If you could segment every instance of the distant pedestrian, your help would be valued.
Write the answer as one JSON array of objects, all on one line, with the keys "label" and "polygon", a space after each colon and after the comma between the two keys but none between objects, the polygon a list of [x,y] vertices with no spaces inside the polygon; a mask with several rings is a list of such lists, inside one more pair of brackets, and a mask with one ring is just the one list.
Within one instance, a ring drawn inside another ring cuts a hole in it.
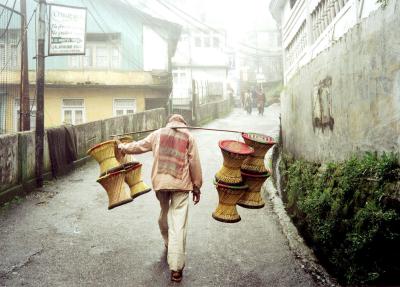
[{"label": "distant pedestrian", "polygon": [[256,108],[257,98],[257,90],[254,86],[251,92],[252,104],[254,108]]},{"label": "distant pedestrian", "polygon": [[197,204],[200,200],[200,189],[202,185],[202,172],[196,143],[194,138],[190,132],[186,129],[173,129],[170,127],[187,127],[186,122],[182,116],[174,114],[170,117],[166,126],[152,133],[141,141],[118,145],[119,150],[123,153],[136,154],[152,151],[154,159],[152,170],[152,180],[153,188],[160,203],[161,210],[158,222],[162,237],[168,253],[167,258],[171,273],[171,280],[177,282],[182,281],[182,274],[185,264],[185,255],[189,200],[189,192],[192,191],[194,204]]},{"label": "distant pedestrian", "polygon": [[259,115],[263,115],[264,111],[265,103],[265,95],[262,88],[261,88],[256,91],[257,102],[257,106]]},{"label": "distant pedestrian", "polygon": [[241,92],[240,95],[241,108],[245,109],[245,98],[246,92]]},{"label": "distant pedestrian", "polygon": [[250,113],[251,115],[252,109],[252,96],[250,92],[250,91],[245,94],[245,109],[249,115]]}]

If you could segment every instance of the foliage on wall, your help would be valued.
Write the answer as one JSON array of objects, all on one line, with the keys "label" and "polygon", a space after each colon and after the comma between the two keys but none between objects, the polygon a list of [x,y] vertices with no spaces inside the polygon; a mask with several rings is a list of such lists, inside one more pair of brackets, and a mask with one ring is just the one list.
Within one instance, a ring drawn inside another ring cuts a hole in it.
[{"label": "foliage on wall", "polygon": [[295,161],[288,158],[282,161],[280,167],[285,180],[284,199],[289,214],[300,231],[330,272],[345,284],[400,284],[400,262],[397,257],[396,252],[400,243],[400,168],[398,155],[390,154],[384,154],[380,155],[369,153],[361,158],[354,157],[344,162],[322,165],[299,160]]}]

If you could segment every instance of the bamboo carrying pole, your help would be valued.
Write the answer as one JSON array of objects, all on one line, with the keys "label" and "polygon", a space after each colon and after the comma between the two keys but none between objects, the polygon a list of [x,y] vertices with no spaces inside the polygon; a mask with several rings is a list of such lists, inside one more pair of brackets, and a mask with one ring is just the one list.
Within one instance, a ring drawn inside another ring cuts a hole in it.
[{"label": "bamboo carrying pole", "polygon": [[[240,131],[221,129],[217,129],[209,128],[197,127],[187,126],[185,127],[171,127],[169,128],[176,129],[182,129],[201,130],[213,131],[224,132],[239,133],[241,134],[245,132]],[[135,132],[127,133],[122,134],[110,135],[110,138],[123,136],[128,135],[132,135],[136,134],[152,132],[157,130],[159,129],[153,129],[149,130]]]}]

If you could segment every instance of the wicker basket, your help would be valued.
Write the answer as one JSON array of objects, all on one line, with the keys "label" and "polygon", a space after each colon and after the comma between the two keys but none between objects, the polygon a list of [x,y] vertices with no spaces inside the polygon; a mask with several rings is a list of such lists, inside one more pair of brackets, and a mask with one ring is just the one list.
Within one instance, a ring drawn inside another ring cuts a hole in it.
[{"label": "wicker basket", "polygon": [[267,170],[264,164],[264,159],[265,155],[268,151],[275,143],[273,138],[262,134],[254,133],[242,133],[242,136],[246,144],[250,146],[254,149],[254,153],[248,156],[243,162],[241,166],[242,170],[246,170],[256,172],[260,174],[264,174]]},{"label": "wicker basket", "polygon": [[217,181],[224,184],[231,185],[241,185],[242,181],[243,181],[241,175],[240,168],[242,164],[246,157],[254,152],[253,148],[241,142],[232,140],[223,140],[218,143],[223,156],[223,167],[217,172],[215,176]]},{"label": "wicker basket", "polygon": [[113,172],[124,168],[121,165],[117,160],[115,156],[116,142],[115,140],[111,140],[96,145],[92,147],[92,148],[88,150],[87,154],[94,158],[99,164],[100,168],[100,174],[102,175]]},{"label": "wicker basket", "polygon": [[240,186],[230,186],[215,182],[214,183],[218,192],[219,198],[219,203],[216,209],[212,214],[212,216],[215,220],[226,223],[235,223],[241,220],[240,216],[237,211],[236,206],[237,202],[245,192],[249,186],[244,185]]},{"label": "wicker basket", "polygon": [[254,173],[263,174],[264,174],[268,171],[267,170],[264,163],[264,158],[252,157],[254,156],[250,155],[243,161],[241,168],[242,170],[251,171]]},{"label": "wicker basket", "polygon": [[263,175],[258,174],[254,174],[248,173],[242,171],[242,176],[245,182],[249,187],[248,191],[244,193],[240,199],[237,204],[242,207],[246,208],[255,209],[262,208],[266,205],[261,195],[261,188],[263,184],[268,177],[268,173],[262,174]]},{"label": "wicker basket", "polygon": [[99,178],[97,181],[103,186],[107,193],[109,200],[109,204],[108,209],[112,209],[118,206],[128,203],[132,201],[129,191],[125,189],[125,185],[124,181],[125,175],[125,171],[121,170],[116,172],[108,174]]},{"label": "wicker basket", "polygon": [[141,164],[137,162],[130,162],[132,163],[125,164],[125,181],[128,185],[130,189],[132,199],[133,199],[150,191],[151,189],[148,185],[143,182],[141,176],[141,172],[142,164]]}]

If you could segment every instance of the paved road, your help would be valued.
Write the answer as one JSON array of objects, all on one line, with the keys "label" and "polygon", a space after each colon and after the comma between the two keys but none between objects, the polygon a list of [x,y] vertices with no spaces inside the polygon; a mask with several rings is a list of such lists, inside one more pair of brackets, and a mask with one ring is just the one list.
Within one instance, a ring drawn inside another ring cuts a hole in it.
[{"label": "paved road", "polygon": [[[65,177],[46,183],[43,192],[32,193],[17,206],[0,211],[0,286],[178,286],[168,280],[170,274],[166,263],[166,255],[157,224],[159,206],[154,194],[149,193],[124,206],[108,211],[106,194],[96,181],[98,174],[97,163],[91,162]],[[305,273],[290,251],[286,240],[281,232],[276,218],[268,205],[262,210],[239,209],[242,221],[235,224],[224,224],[216,221],[210,216],[217,204],[218,196],[212,184],[213,176],[222,163],[222,157],[217,144],[218,140],[227,138],[238,139],[236,134],[196,131],[194,133],[199,145],[204,175],[203,197],[199,205],[190,207],[190,212],[187,251],[187,262],[181,286],[316,286],[310,276]],[[208,127],[233,129],[271,133],[277,130],[279,106],[267,108],[263,117],[254,114],[249,116],[237,109],[228,117],[214,121]],[[150,184],[151,154],[137,156],[144,165],[144,179]]]}]

